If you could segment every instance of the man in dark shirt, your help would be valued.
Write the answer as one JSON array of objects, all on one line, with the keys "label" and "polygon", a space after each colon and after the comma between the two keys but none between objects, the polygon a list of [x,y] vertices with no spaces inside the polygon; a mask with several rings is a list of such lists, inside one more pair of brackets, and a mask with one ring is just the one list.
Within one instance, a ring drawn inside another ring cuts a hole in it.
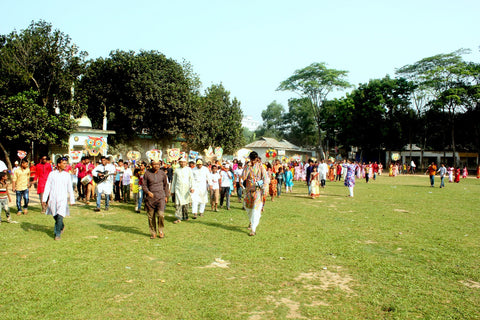
[{"label": "man in dark shirt", "polygon": [[145,206],[147,213],[151,235],[151,239],[155,239],[157,234],[157,230],[158,228],[159,237],[164,238],[164,215],[165,205],[168,200],[169,189],[166,175],[163,170],[159,170],[161,165],[160,161],[152,161],[152,168],[146,171],[144,176],[142,188],[144,192]]}]

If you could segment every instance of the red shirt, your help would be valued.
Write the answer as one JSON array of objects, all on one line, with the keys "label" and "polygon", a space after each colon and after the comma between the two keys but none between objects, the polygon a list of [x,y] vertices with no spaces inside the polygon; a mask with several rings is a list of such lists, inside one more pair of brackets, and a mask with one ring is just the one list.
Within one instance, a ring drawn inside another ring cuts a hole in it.
[{"label": "red shirt", "polygon": [[78,169],[77,177],[80,179],[84,178],[87,174],[86,167],[86,165],[80,162],[79,163],[75,165],[75,169]]},{"label": "red shirt", "polygon": [[37,193],[40,194],[44,192],[45,185],[49,174],[52,170],[51,164],[47,162],[47,163],[44,164],[40,163],[36,165],[35,177],[34,180],[38,180]]}]

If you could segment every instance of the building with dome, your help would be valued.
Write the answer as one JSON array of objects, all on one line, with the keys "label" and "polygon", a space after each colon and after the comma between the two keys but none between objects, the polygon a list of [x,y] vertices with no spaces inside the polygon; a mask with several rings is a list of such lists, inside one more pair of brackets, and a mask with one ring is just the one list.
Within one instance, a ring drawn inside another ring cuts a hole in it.
[{"label": "building with dome", "polygon": [[77,119],[78,123],[78,127],[76,131],[70,134],[68,141],[68,147],[56,146],[51,146],[52,160],[55,161],[60,156],[68,156],[69,162],[70,164],[79,162],[82,156],[90,156],[86,150],[86,145],[89,141],[96,142],[105,146],[98,155],[99,156],[108,154],[108,136],[117,133],[112,130],[107,130],[107,126],[106,115],[104,116],[103,127],[102,129],[93,129],[91,121],[86,114]]}]

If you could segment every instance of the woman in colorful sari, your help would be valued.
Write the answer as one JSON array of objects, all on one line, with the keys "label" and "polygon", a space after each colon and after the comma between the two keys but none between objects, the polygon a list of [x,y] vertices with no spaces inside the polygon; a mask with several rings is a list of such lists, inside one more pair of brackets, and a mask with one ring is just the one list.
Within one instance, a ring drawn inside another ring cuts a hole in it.
[{"label": "woman in colorful sari", "polygon": [[250,162],[246,165],[241,179],[246,182],[245,195],[245,207],[250,219],[250,223],[249,227],[251,231],[249,235],[254,237],[256,234],[256,229],[259,223],[263,206],[263,200],[265,192],[265,188],[268,186],[267,181],[268,180],[267,173],[260,160],[256,152],[252,151],[249,156]]},{"label": "woman in colorful sari", "polygon": [[354,193],[353,191],[355,184],[355,172],[358,166],[351,161],[346,162],[345,160],[342,166],[347,169],[347,173],[344,181],[344,185],[349,188],[349,193],[348,197],[354,197]]}]

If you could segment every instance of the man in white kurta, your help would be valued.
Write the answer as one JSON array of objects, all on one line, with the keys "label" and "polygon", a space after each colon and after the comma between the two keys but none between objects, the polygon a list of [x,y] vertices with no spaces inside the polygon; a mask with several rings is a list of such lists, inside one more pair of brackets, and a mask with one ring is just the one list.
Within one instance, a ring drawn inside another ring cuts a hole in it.
[{"label": "man in white kurta", "polygon": [[64,158],[59,158],[57,161],[57,170],[51,172],[48,176],[43,194],[42,201],[44,206],[47,205],[46,214],[49,215],[53,215],[55,222],[54,232],[55,234],[55,240],[60,240],[61,234],[63,233],[64,227],[63,218],[69,215],[68,199],[70,200],[70,204],[75,204],[75,199],[71,177],[71,176],[65,169],[68,161]]},{"label": "man in white kurta", "polygon": [[196,163],[196,167],[192,170],[193,178],[193,193],[191,194],[192,204],[192,209],[193,219],[196,219],[197,215],[203,216],[206,204],[208,203],[209,192],[208,191],[208,181],[210,172],[207,168],[203,166],[203,161],[199,159]]},{"label": "man in white kurta", "polygon": [[176,210],[175,215],[177,219],[175,222],[176,224],[182,220],[188,220],[188,206],[191,201],[191,196],[190,194],[194,191],[193,186],[193,178],[192,169],[187,166],[187,162],[185,158],[179,159],[180,167],[175,170],[173,177],[171,186],[172,194],[175,194],[175,200]]},{"label": "man in white kurta", "polygon": [[116,170],[115,166],[109,162],[108,158],[101,156],[101,163],[92,170],[93,177],[99,178],[103,176],[107,178],[101,182],[97,183],[97,199],[95,211],[100,211],[101,202],[101,198],[102,194],[105,194],[105,210],[109,210],[109,204],[110,196],[112,192],[113,188],[113,175],[115,174]]},{"label": "man in white kurta", "polygon": [[324,159],[322,159],[321,162],[318,167],[319,176],[321,184],[321,187],[324,188],[326,183],[326,180],[329,168],[328,169],[328,164],[326,164]]}]

